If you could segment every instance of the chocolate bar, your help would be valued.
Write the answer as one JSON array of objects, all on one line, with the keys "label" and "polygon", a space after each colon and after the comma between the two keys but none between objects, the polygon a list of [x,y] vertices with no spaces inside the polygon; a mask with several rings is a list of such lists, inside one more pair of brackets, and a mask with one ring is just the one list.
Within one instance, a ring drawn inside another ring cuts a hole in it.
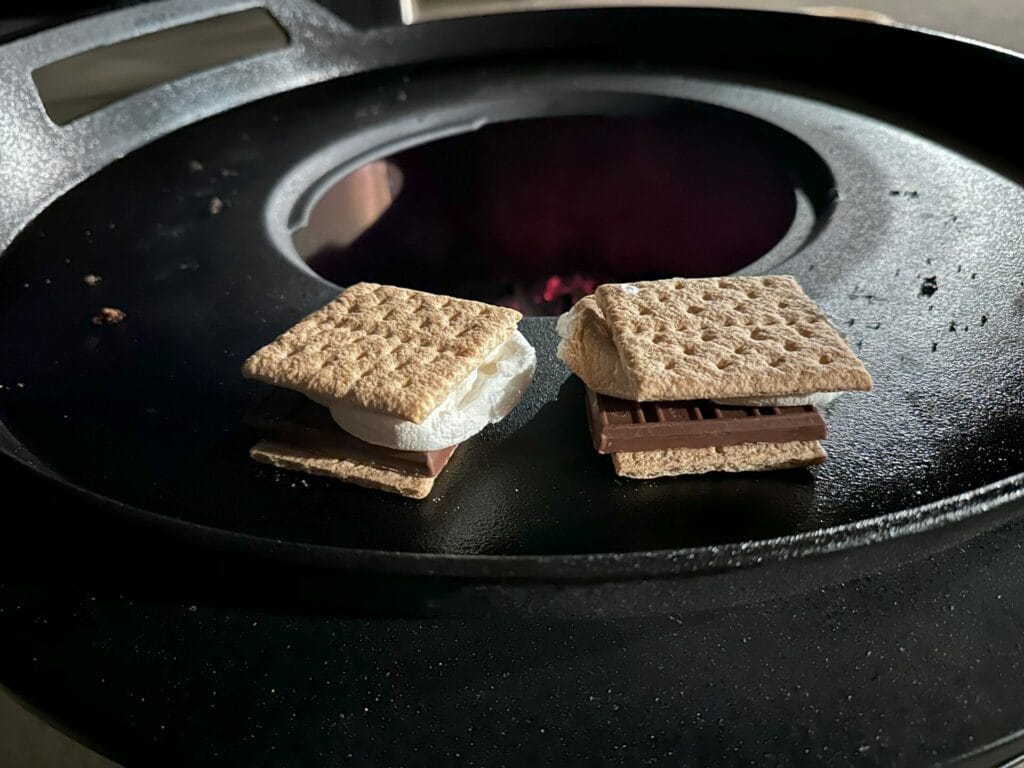
[{"label": "chocolate bar", "polygon": [[701,448],[727,446],[748,443],[785,443],[797,441],[815,441],[827,437],[826,425],[819,411],[811,405],[781,407],[771,406],[724,406],[705,400],[650,402],[627,401],[599,394],[587,388],[588,417],[595,449],[600,453],[638,452],[680,448]]},{"label": "chocolate bar", "polygon": [[403,451],[375,445],[361,440],[341,429],[333,420],[328,409],[295,392],[276,388],[245,421],[276,440],[321,453],[328,457],[346,459],[425,477],[435,477],[446,465],[456,446],[430,451]]}]

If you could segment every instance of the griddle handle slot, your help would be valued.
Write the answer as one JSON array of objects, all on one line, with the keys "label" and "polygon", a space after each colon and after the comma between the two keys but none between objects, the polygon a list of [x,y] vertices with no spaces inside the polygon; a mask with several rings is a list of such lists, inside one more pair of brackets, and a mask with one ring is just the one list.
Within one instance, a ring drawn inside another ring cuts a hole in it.
[{"label": "griddle handle slot", "polygon": [[[0,164],[0,253],[38,212],[67,190],[124,155],[179,128],[258,99],[342,75],[351,70],[352,50],[359,46],[364,34],[314,0],[170,0],[138,5],[79,20],[18,39],[0,47]],[[90,108],[61,125],[49,115],[32,76],[62,61],[104,46],[113,46],[183,25],[254,9],[264,9],[281,28],[289,43],[270,52],[191,71],[167,83],[162,77],[136,91],[118,95],[114,102]]]}]

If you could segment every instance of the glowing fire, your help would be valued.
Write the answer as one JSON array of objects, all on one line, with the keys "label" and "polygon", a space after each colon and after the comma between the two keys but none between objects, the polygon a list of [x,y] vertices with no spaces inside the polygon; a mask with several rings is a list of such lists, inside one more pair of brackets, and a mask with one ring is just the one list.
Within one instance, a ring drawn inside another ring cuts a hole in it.
[{"label": "glowing fire", "polygon": [[607,281],[605,278],[577,273],[573,273],[565,276],[553,275],[526,285],[516,285],[512,295],[504,298],[499,303],[517,310],[526,315],[545,315],[560,314],[567,310],[582,298],[592,293],[598,285]]}]

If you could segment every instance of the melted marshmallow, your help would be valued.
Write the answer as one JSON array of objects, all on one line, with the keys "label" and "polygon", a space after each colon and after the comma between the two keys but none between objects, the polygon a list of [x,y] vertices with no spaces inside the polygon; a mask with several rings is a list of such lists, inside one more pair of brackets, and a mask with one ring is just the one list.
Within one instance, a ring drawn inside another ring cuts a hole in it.
[{"label": "melted marshmallow", "polygon": [[422,423],[415,423],[365,409],[344,401],[338,401],[328,404],[333,419],[344,430],[367,442],[400,450],[425,451],[441,449],[464,441],[488,425],[504,418],[516,405],[532,379],[536,364],[536,351],[517,330],[508,340],[493,352],[432,411]]},{"label": "melted marshmallow", "polygon": [[556,352],[556,356],[560,359],[564,360],[563,355],[563,347],[568,340],[570,340],[575,333],[575,327],[578,320],[578,304],[572,306],[569,310],[558,317],[556,325],[556,331],[560,338]]}]

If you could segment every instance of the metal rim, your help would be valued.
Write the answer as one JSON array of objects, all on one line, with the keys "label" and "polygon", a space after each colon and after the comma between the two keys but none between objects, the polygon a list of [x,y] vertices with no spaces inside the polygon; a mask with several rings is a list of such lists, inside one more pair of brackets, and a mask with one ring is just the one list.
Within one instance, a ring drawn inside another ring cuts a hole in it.
[{"label": "metal rim", "polygon": [[961,495],[879,517],[798,534],[757,541],[690,548],[618,553],[559,555],[463,555],[343,548],[278,540],[189,522],[121,503],[66,482],[20,458],[11,459],[64,492],[129,523],[167,535],[236,551],[259,554],[283,561],[301,560],[304,564],[329,566],[349,571],[369,571],[393,574],[461,578],[585,581],[590,580],[622,581],[640,578],[681,576],[712,571],[728,571],[790,559],[822,555],[863,547],[878,541],[927,532],[1010,506],[1024,509],[1024,473]]}]

